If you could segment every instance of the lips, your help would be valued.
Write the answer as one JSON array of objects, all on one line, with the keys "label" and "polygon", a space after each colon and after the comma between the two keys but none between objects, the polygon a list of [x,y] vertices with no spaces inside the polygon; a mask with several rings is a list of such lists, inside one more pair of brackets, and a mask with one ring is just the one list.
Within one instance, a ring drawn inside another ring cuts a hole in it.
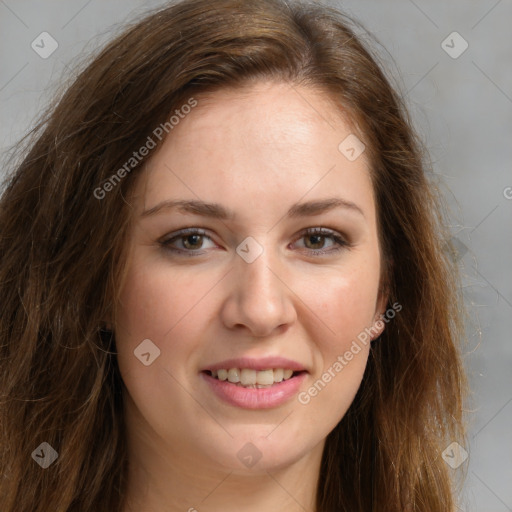
[{"label": "lips", "polygon": [[200,375],[211,391],[223,401],[233,406],[248,409],[266,409],[280,406],[289,401],[299,390],[308,372],[304,366],[296,361],[282,357],[269,357],[260,358],[250,358],[246,357],[226,360],[209,365],[201,370]]}]

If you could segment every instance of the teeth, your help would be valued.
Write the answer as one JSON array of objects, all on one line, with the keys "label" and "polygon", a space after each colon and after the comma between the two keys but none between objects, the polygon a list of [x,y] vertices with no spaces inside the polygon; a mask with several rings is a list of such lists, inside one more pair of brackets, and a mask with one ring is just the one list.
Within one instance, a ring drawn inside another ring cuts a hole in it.
[{"label": "teeth", "polygon": [[284,370],[280,368],[281,369],[274,369],[273,374],[274,372],[274,381],[276,382],[280,382],[283,380],[284,376]]},{"label": "teeth", "polygon": [[235,383],[236,383],[240,382],[241,378],[240,371],[238,368],[232,368],[228,370],[227,374],[227,378],[230,382]]},{"label": "teeth", "polygon": [[212,376],[222,381],[226,381],[246,387],[251,387],[255,388],[268,387],[275,383],[279,383],[292,377],[293,370],[280,368],[260,371],[249,369],[230,368],[230,369],[211,370]]},{"label": "teeth", "polygon": [[257,382],[257,374],[256,370],[248,369],[242,369],[241,372],[240,376],[240,380],[241,384],[245,386],[250,385],[255,385]]},{"label": "teeth", "polygon": [[[267,370],[255,372],[255,376],[256,382],[254,383],[261,385],[270,385],[274,384],[274,374],[273,369],[268,369],[270,370]],[[243,380],[242,383],[244,384]]]}]

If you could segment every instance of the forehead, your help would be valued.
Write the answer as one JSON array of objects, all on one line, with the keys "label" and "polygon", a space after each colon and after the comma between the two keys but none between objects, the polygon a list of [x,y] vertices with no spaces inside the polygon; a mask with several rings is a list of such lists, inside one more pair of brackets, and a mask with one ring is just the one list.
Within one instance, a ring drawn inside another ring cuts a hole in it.
[{"label": "forehead", "polygon": [[218,142],[243,142],[248,151],[256,146],[259,151],[269,148],[269,152],[280,145],[294,150],[289,156],[320,146],[337,150],[340,133],[352,133],[353,130],[348,120],[348,112],[337,106],[328,94],[317,89],[284,83],[260,82],[241,88],[222,89],[213,93],[200,95],[197,99],[199,105],[172,131],[172,137],[176,143],[193,145],[200,151],[210,145],[209,150],[213,149],[212,145]]},{"label": "forehead", "polygon": [[371,201],[372,195],[368,164],[364,152],[352,162],[340,150],[340,143],[355,134],[345,116],[327,94],[314,89],[281,83],[260,83],[240,89],[227,89],[196,97],[197,105],[191,112],[183,117],[148,163],[145,187],[146,198],[145,203],[168,199],[170,195],[193,195],[205,200],[214,191],[218,197],[221,188],[224,198],[236,202],[236,195],[252,193],[254,198],[262,194],[268,197],[270,188],[276,193],[274,199],[289,196],[295,201],[310,192],[331,194],[336,189],[362,201]]}]

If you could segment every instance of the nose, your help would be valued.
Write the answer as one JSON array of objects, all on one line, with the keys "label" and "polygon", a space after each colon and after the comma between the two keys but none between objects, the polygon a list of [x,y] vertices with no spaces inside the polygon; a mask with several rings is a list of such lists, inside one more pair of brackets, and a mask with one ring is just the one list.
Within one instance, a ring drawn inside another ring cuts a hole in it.
[{"label": "nose", "polygon": [[234,272],[230,273],[231,283],[228,295],[222,305],[220,314],[222,323],[229,329],[247,330],[250,335],[257,337],[266,337],[292,324],[297,317],[293,301],[293,293],[286,281],[286,276],[283,268],[276,259],[270,255],[270,251],[265,250],[255,261],[249,263],[237,256],[234,263]]}]

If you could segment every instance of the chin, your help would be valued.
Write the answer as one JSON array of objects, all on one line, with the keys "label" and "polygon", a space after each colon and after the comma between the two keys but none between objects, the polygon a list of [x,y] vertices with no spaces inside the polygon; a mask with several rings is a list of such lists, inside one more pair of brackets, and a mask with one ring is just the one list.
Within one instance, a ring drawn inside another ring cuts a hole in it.
[{"label": "chin", "polygon": [[256,474],[279,470],[294,464],[308,451],[305,445],[302,450],[297,446],[297,442],[290,443],[290,439],[284,439],[277,435],[272,440],[255,432],[254,436],[245,434],[239,437],[229,438],[226,443],[221,446],[216,446],[221,449],[209,454],[217,466],[222,466],[225,470],[239,474]]}]

